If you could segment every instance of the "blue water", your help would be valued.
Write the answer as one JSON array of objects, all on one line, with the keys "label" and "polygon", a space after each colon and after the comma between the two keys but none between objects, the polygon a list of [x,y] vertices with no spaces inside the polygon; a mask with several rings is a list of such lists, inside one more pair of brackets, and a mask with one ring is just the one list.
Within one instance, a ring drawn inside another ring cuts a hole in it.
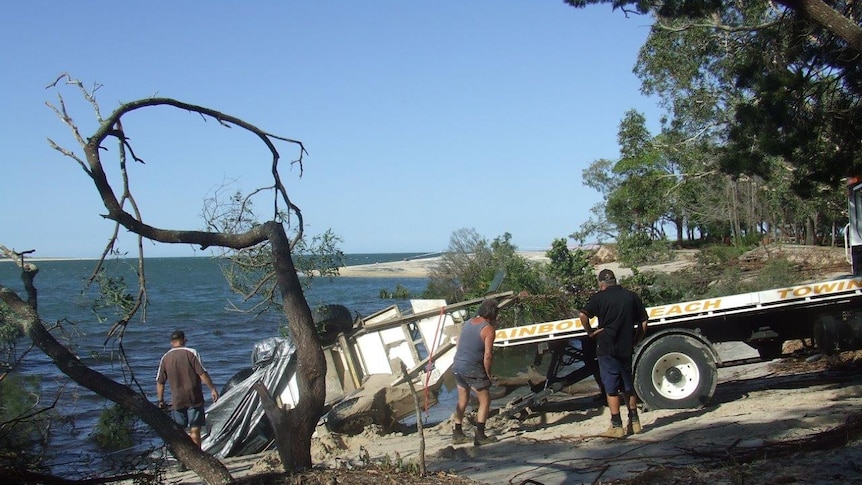
[{"label": "blue water", "polygon": [[[135,319],[129,323],[121,341],[129,361],[131,372],[150,399],[155,400],[155,374],[160,357],[169,347],[169,336],[174,329],[184,329],[190,346],[198,350],[215,383],[219,387],[240,370],[250,366],[253,344],[264,338],[277,335],[284,316],[278,313],[260,315],[237,311],[252,306],[230,291],[215,259],[198,258],[158,258],[145,260],[149,305],[145,320]],[[127,382],[130,375],[117,359],[120,342],[114,339],[105,341],[113,320],[100,321],[92,310],[92,302],[98,291],[82,292],[83,282],[93,270],[94,261],[36,261],[39,271],[35,281],[38,290],[39,315],[47,325],[61,324],[52,333],[70,346],[86,364],[120,382]],[[90,435],[99,415],[107,404],[104,399],[69,380],[37,348],[28,353],[20,372],[42,377],[42,402],[49,402],[60,395],[58,412],[75,417],[74,421],[54,427],[52,445],[54,465],[71,462],[84,456],[96,455]],[[312,308],[320,304],[338,303],[363,316],[395,303],[408,307],[410,303],[379,299],[382,288],[391,292],[399,285],[407,288],[413,297],[420,297],[427,284],[427,278],[394,278],[339,277],[332,279],[315,277],[305,297]],[[403,260],[421,253],[347,255],[347,264],[363,264]],[[10,261],[0,262],[0,282],[25,298],[18,270]],[[133,289],[136,280],[133,272],[126,275],[127,284]],[[128,270],[137,261],[127,260],[121,264]],[[17,345],[19,352],[27,348],[26,338]]]},{"label": "blue water", "polygon": [[[151,401],[155,401],[155,374],[160,357],[169,347],[169,336],[174,329],[185,330],[189,346],[198,350],[217,387],[241,370],[250,366],[252,349],[257,341],[278,334],[284,320],[281,313],[257,314],[238,311],[252,306],[230,291],[216,261],[209,258],[157,258],[145,260],[149,304],[145,320],[137,318],[130,322],[120,341],[130,364],[126,369],[118,360],[120,340],[106,338],[112,319],[100,321],[92,310],[92,302],[99,291],[82,292],[84,281],[93,270],[94,261],[36,261],[39,271],[35,281],[39,293],[39,314],[46,325],[60,325],[51,332],[71,348],[87,365],[120,382],[128,383],[132,375]],[[42,376],[42,402],[50,402],[59,395],[57,412],[75,419],[55,424],[47,464],[63,475],[79,477],[80,463],[92,460],[91,470],[99,470],[102,457],[93,444],[91,434],[101,412],[111,403],[68,379],[37,348],[28,353],[20,369],[25,374]],[[409,301],[381,300],[380,290],[394,291],[398,285],[408,289],[412,297],[419,298],[429,282],[427,278],[391,277],[315,277],[305,295],[311,308],[323,304],[340,304],[363,317],[395,303],[409,309]],[[394,253],[390,254],[357,254],[345,256],[348,265],[396,261],[424,256],[420,253]],[[454,407],[456,392],[444,389],[438,397],[439,403],[423,418],[432,423],[446,419]],[[0,265],[0,283],[25,297],[18,270],[12,262],[2,261]],[[495,361],[495,374],[512,375],[499,367],[508,367],[513,373],[533,356],[522,351],[513,358]],[[124,260],[118,267],[125,267],[127,284],[133,289],[137,279],[131,271],[137,260]],[[158,444],[157,438],[149,437],[138,447],[143,450]],[[18,345],[19,352],[28,346],[25,338]]]}]

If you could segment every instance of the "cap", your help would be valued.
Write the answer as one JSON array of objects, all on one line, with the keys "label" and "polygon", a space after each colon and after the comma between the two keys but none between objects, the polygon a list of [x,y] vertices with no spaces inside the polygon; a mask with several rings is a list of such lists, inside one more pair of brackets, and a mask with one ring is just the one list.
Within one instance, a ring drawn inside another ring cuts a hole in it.
[{"label": "cap", "polygon": [[185,340],[185,336],[184,332],[180,330],[175,330],[171,335],[171,340]]},{"label": "cap", "polygon": [[598,282],[616,282],[615,274],[609,269],[604,269],[599,272],[598,277]]}]

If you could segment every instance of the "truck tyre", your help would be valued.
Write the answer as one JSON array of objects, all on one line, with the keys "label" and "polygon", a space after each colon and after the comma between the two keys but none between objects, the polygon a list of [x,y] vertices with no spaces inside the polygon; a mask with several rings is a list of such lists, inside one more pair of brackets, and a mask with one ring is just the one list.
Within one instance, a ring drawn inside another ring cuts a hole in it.
[{"label": "truck tyre", "polygon": [[677,409],[694,408],[706,403],[712,398],[717,382],[717,372],[715,362],[711,352],[703,342],[686,335],[672,334],[657,339],[644,350],[637,361],[634,374],[634,383],[637,394],[648,407],[656,409]]},{"label": "truck tyre", "polygon": [[334,342],[337,336],[342,333],[348,333],[353,329],[354,321],[352,314],[344,305],[328,304],[316,307],[313,311],[313,321],[319,333],[322,344],[326,345]]}]

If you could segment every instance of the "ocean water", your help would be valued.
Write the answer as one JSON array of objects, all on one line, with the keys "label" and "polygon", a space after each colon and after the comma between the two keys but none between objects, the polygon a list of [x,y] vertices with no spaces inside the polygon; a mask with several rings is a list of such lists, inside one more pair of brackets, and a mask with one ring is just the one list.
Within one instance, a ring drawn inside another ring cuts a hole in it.
[{"label": "ocean water", "polygon": [[[134,382],[155,402],[155,376],[159,359],[170,346],[169,337],[174,329],[185,330],[189,346],[198,350],[216,386],[220,388],[233,375],[251,365],[252,349],[257,341],[278,334],[284,316],[279,313],[259,315],[237,310],[251,306],[229,290],[216,261],[210,258],[155,258],[145,260],[149,305],[145,320],[132,319],[120,340],[106,338],[113,320],[100,320],[92,306],[97,291],[83,292],[83,283],[93,270],[94,260],[36,261],[39,271],[35,281],[39,294],[39,314],[47,326],[56,326],[52,333],[66,343],[87,365],[120,382]],[[21,372],[42,377],[42,403],[58,399],[57,412],[74,418],[54,425],[47,464],[63,475],[81,477],[80,462],[92,460],[92,470],[98,470],[105,457],[95,448],[91,434],[102,411],[112,404],[66,377],[37,349],[32,349],[22,363]],[[409,301],[380,299],[381,290],[393,291],[399,285],[408,289],[412,297],[419,298],[429,282],[426,278],[386,277],[315,278],[305,296],[311,308],[324,304],[340,304],[363,317],[393,304],[409,309]],[[443,388],[434,407],[422,418],[433,424],[449,417],[457,400],[456,391]],[[346,254],[347,265],[396,261],[424,256],[420,253]],[[495,360],[495,374],[512,375],[526,366],[533,354],[506,352],[513,357]],[[24,295],[18,270],[12,262],[4,261],[0,263],[0,283]],[[135,449],[118,453],[118,457],[157,446],[159,440],[143,429],[138,437],[143,440]],[[123,262],[129,287],[135,286],[134,259]],[[119,359],[121,345],[130,367],[122,366]],[[24,338],[17,346],[20,352],[28,343]]]},{"label": "ocean water", "polygon": [[[118,381],[125,382],[133,376],[150,399],[155,400],[155,374],[160,357],[169,347],[169,336],[174,329],[184,329],[190,346],[198,350],[216,385],[220,387],[237,372],[250,366],[253,347],[257,341],[277,334],[284,317],[279,313],[259,315],[237,311],[250,306],[228,288],[216,261],[209,258],[191,258],[157,258],[145,260],[149,305],[145,322],[135,318],[129,323],[121,341],[106,338],[113,321],[100,321],[91,305],[96,292],[82,293],[83,283],[93,270],[94,262],[81,260],[36,262],[39,272],[35,280],[38,291],[39,313],[46,326],[59,325],[52,333],[68,344],[84,363]],[[27,354],[20,371],[26,374],[42,376],[42,402],[50,402],[59,395],[58,412],[75,418],[54,428],[52,449],[59,450],[52,460],[56,465],[77,460],[83,455],[97,456],[90,436],[101,412],[110,403],[68,379],[37,348]],[[315,278],[305,297],[311,307],[323,304],[341,304],[363,316],[395,303],[407,307],[410,303],[393,300],[380,300],[381,289],[393,291],[398,284],[408,289],[412,296],[419,297],[427,285],[426,278],[376,278],[338,277],[333,279]],[[417,256],[421,253],[347,255],[348,265],[395,261]],[[0,282],[25,297],[18,270],[10,261],[0,262]],[[120,346],[126,351],[131,372],[123,367],[118,359]],[[125,276],[130,288],[136,283],[134,273],[130,271]],[[27,348],[27,340],[22,340],[18,346],[19,353]],[[137,261],[130,260],[124,265],[134,265]]]}]

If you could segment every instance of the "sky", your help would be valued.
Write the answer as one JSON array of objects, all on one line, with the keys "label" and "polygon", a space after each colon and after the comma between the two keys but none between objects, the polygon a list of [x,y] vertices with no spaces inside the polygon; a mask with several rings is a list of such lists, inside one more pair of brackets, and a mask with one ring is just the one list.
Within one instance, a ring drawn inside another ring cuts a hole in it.
[{"label": "sky", "polygon": [[[507,233],[520,251],[539,251],[580,228],[601,196],[582,183],[582,171],[598,159],[618,160],[617,130],[627,110],[643,112],[651,129],[661,114],[655,99],[645,97],[632,70],[649,30],[650,18],[625,15],[605,4],[576,10],[560,0],[440,2],[420,1],[315,2],[280,1],[116,1],[58,2],[35,0],[5,4],[0,22],[0,138],[4,151],[0,164],[0,244],[17,251],[35,250],[33,257],[98,257],[114,229],[94,185],[76,161],[49,147],[48,138],[83,158],[72,132],[46,104],[63,101],[83,137],[91,136],[98,126],[95,112],[72,85],[45,89],[64,72],[93,89],[103,118],[123,103],[154,96],[171,98],[233,115],[274,135],[302,141],[307,150],[300,177],[295,144],[279,143],[281,177],[293,202],[301,208],[307,234],[336,233],[344,253],[445,251],[454,232],[467,228],[490,240]],[[135,111],[124,118],[124,130],[135,153],[146,162],[129,164],[131,189],[147,224],[170,229],[203,230],[204,199],[271,185],[271,157],[265,146],[251,133],[168,107]],[[150,257],[208,255],[192,246],[144,242],[145,254]],[[119,193],[117,146],[113,139],[103,145],[102,158]],[[274,198],[270,195],[254,201],[259,216],[270,215]],[[119,248],[134,255],[135,239],[121,229]]]}]

